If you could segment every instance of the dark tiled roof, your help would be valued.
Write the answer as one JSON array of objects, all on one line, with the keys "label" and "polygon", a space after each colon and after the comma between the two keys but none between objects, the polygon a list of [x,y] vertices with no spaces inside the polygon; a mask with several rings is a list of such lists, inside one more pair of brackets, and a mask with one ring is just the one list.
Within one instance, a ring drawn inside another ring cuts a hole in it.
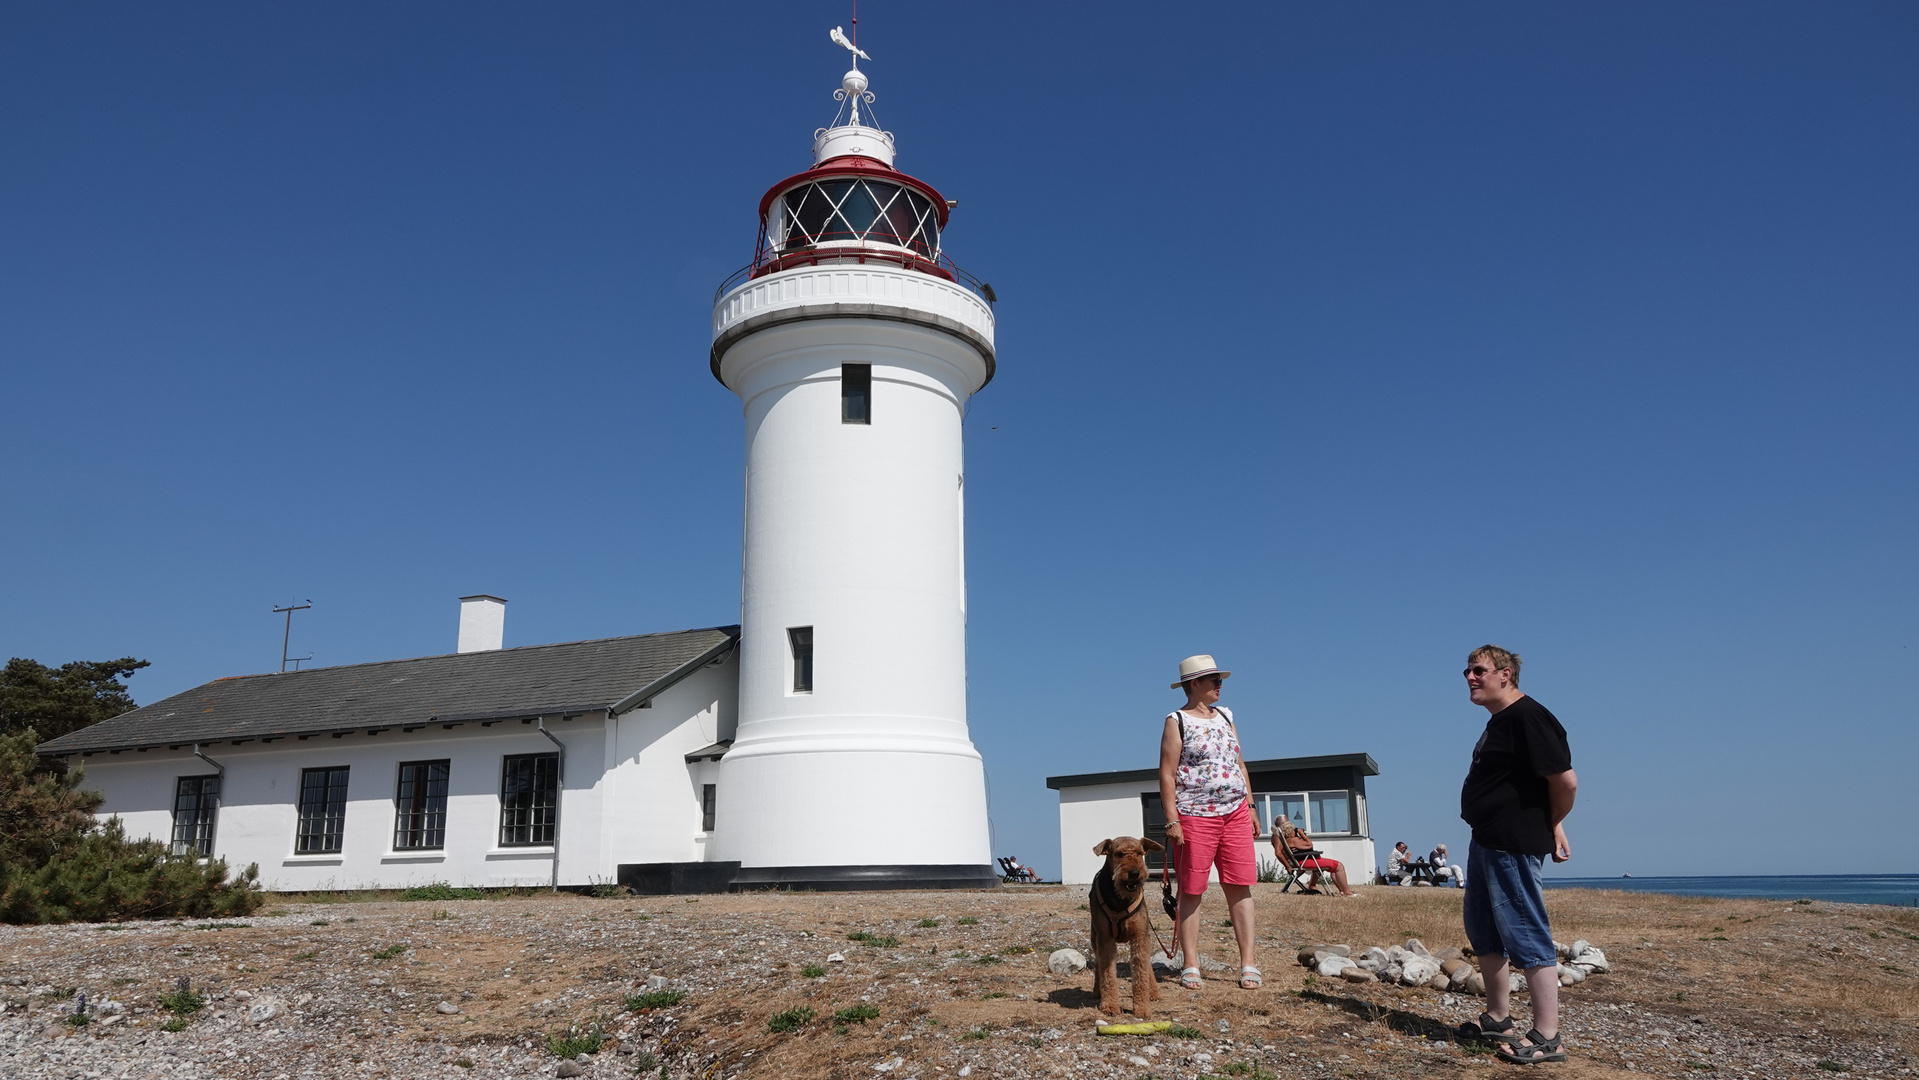
[{"label": "dark tiled roof", "polygon": [[[1363,777],[1379,775],[1379,768],[1369,754],[1358,753],[1272,759],[1246,760],[1244,764],[1250,773],[1257,773],[1345,767],[1357,769]],[[1046,778],[1047,787],[1054,789],[1116,783],[1130,783],[1156,779],[1159,774],[1157,768],[1055,776]]]},{"label": "dark tiled roof", "polygon": [[738,640],[738,626],[714,628],[224,678],[39,745],[40,754],[61,754],[463,720],[550,715],[635,707],[728,650]]}]

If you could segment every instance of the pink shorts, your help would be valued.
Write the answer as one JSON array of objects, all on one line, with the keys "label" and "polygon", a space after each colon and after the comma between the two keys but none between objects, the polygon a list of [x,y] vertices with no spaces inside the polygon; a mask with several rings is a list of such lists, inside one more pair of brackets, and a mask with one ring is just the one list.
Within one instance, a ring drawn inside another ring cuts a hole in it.
[{"label": "pink shorts", "polygon": [[1210,870],[1217,864],[1220,882],[1232,885],[1252,885],[1257,880],[1250,800],[1227,815],[1214,817],[1178,815],[1186,842],[1175,851],[1175,867],[1181,892],[1200,896],[1206,891]]}]

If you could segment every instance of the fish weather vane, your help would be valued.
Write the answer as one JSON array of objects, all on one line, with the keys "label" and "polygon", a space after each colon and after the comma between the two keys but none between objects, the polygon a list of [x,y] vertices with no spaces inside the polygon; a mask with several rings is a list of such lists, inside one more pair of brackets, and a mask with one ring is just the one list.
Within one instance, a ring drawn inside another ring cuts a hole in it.
[{"label": "fish weather vane", "polygon": [[849,51],[854,57],[853,63],[857,68],[857,61],[862,58],[871,62],[872,58],[848,38],[841,27],[837,26],[831,30],[829,35],[831,40]]}]

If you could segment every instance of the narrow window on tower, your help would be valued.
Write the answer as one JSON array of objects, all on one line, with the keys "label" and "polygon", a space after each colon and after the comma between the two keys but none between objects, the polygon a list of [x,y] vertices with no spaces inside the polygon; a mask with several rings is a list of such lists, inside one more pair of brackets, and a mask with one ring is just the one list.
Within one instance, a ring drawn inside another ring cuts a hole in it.
[{"label": "narrow window on tower", "polygon": [[811,693],[813,689],[813,627],[790,628],[788,632],[791,651],[793,693]]},{"label": "narrow window on tower", "polygon": [[842,364],[842,423],[847,424],[871,425],[871,364]]},{"label": "narrow window on tower", "polygon": [[702,788],[702,831],[709,832],[714,831],[716,814],[716,784],[704,784]]}]

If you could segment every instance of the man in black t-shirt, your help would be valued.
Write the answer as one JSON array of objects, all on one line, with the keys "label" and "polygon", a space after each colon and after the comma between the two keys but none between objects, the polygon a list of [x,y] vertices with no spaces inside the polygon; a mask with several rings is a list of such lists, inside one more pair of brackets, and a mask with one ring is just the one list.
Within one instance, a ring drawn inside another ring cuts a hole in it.
[{"label": "man in black t-shirt", "polygon": [[[1490,644],[1471,652],[1464,673],[1472,701],[1492,714],[1476,746],[1461,795],[1462,817],[1472,828],[1464,906],[1465,931],[1481,966],[1488,1005],[1467,1033],[1503,1042],[1497,1053],[1503,1060],[1525,1064],[1566,1060],[1558,1028],[1557,963],[1539,875],[1546,856],[1563,863],[1571,857],[1562,822],[1573,807],[1577,783],[1565,730],[1554,715],[1518,689],[1520,657]],[[1510,1015],[1509,970],[1516,965],[1526,972],[1534,1026],[1521,1038]]]}]

